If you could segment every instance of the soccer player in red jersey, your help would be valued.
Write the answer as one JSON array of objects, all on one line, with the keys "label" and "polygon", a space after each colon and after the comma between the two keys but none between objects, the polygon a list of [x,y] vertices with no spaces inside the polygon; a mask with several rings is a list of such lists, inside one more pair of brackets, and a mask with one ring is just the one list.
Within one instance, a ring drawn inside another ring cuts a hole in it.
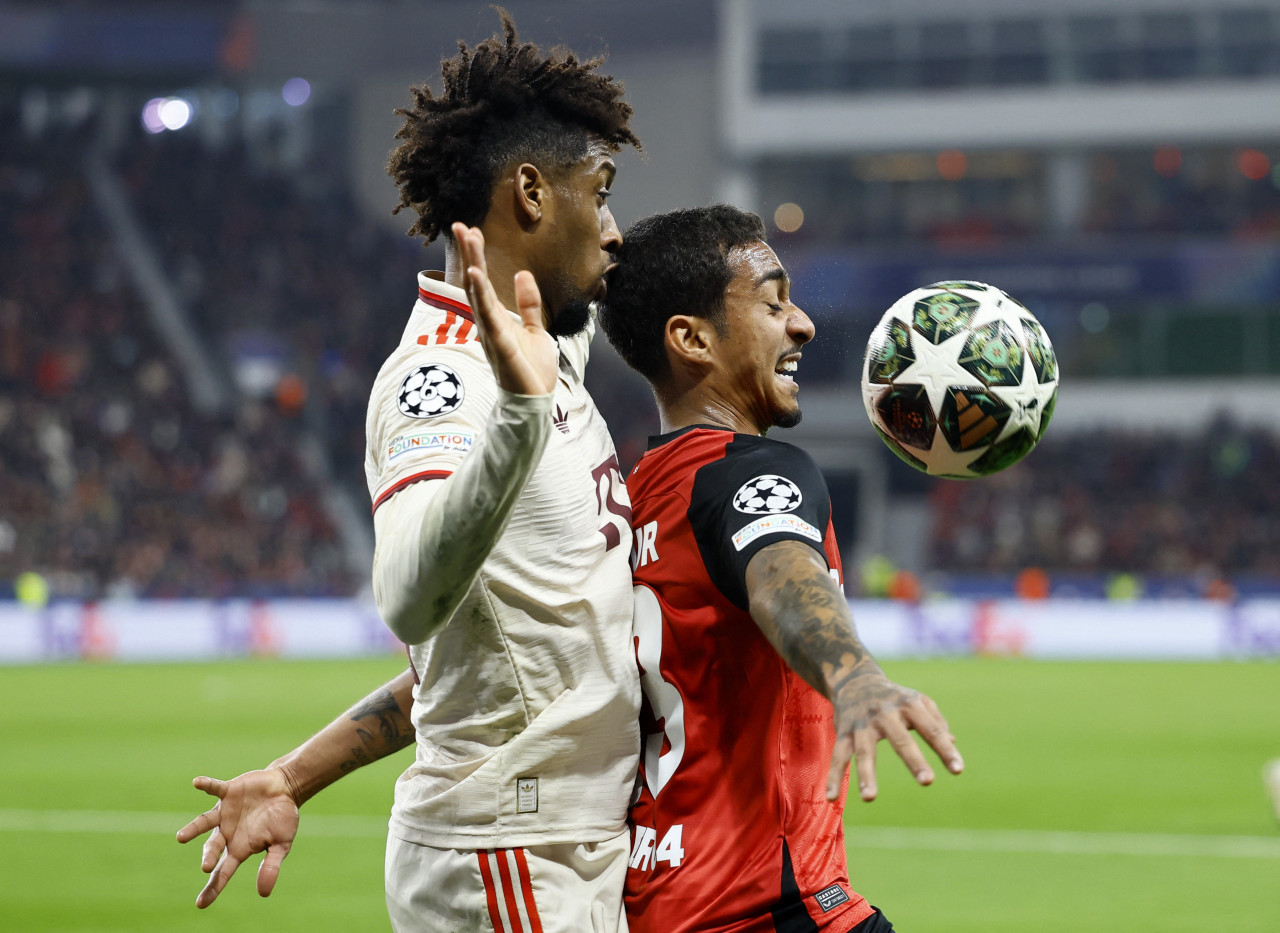
[{"label": "soccer player in red jersey", "polygon": [[892,930],[890,923],[849,886],[842,822],[849,759],[855,753],[861,797],[875,797],[875,744],[886,738],[923,785],[934,774],[907,730],[916,729],[954,774],[964,767],[946,722],[930,698],[890,682],[858,639],[845,597],[825,482],[812,459],[797,447],[764,437],[768,429],[800,422],[795,374],[803,347],[815,334],[811,320],[790,301],[788,279],[755,215],[722,206],[661,214],[637,223],[626,233],[600,317],[601,325],[626,362],[650,380],[663,426],[627,480],[633,509],[636,650],[644,693],[642,780],[631,813],[633,832],[625,901],[631,933],[788,933]]}]

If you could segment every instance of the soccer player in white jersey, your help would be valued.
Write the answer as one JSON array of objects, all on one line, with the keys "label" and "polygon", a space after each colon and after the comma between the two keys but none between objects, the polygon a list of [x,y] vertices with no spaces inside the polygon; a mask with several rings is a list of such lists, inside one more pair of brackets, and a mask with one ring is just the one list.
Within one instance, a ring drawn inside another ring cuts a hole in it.
[{"label": "soccer player in white jersey", "polygon": [[386,860],[386,901],[396,931],[542,930],[546,933],[625,930],[621,895],[629,847],[625,813],[637,765],[639,688],[632,647],[629,506],[611,439],[582,382],[591,332],[590,302],[603,296],[604,275],[621,240],[606,201],[615,170],[612,156],[623,144],[636,144],[620,85],[572,56],[521,43],[504,12],[504,33],[443,62],[444,92],[416,88],[388,166],[406,206],[418,213],[411,234],[447,237],[446,272],[420,274],[415,304],[399,345],[379,372],[370,398],[366,468],[375,521],[374,592],[382,618],[409,647],[412,668],[272,766],[225,782],[200,777],[195,782],[220,802],[178,832],[183,843],[211,829],[201,864],[212,875],[196,903],[208,907],[247,856],[266,849],[257,890],[269,894],[298,827],[297,805],[352,769],[416,741],[416,756],[397,783]]}]

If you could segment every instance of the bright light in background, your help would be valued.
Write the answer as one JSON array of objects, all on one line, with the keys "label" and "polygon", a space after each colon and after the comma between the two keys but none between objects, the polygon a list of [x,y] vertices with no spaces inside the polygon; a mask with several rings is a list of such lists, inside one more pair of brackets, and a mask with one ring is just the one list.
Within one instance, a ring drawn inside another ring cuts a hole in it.
[{"label": "bright light in background", "polygon": [[193,116],[193,108],[190,102],[182,98],[153,98],[146,103],[142,110],[141,119],[144,127],[149,133],[157,134],[166,130],[176,131],[189,124]]},{"label": "bright light in background", "polygon": [[774,214],[774,224],[782,233],[793,233],[800,229],[804,221],[804,212],[800,206],[792,202],[786,202],[777,207]]},{"label": "bright light in background", "polygon": [[285,82],[282,89],[282,97],[287,104],[295,107],[300,106],[308,100],[311,94],[311,86],[307,80],[299,77],[294,77]]},{"label": "bright light in background", "polygon": [[190,122],[193,113],[191,103],[181,98],[168,98],[159,106],[159,117],[165,128],[172,131],[180,130]]},{"label": "bright light in background", "polygon": [[141,118],[142,123],[147,132],[157,134],[164,131],[165,127],[159,116],[159,109],[164,102],[164,98],[155,98],[148,101],[142,109]]}]

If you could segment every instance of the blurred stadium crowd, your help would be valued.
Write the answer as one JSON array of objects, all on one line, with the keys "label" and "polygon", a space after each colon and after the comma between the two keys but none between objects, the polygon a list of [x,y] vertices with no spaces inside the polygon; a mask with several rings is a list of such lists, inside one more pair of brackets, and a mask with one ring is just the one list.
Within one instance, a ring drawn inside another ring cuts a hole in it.
[{"label": "blurred stadium crowd", "polygon": [[1280,579],[1280,557],[1275,548],[1280,492],[1272,478],[1280,474],[1280,444],[1274,436],[1219,421],[1201,433],[1181,438],[1097,433],[1056,440],[1050,435],[1025,462],[976,483],[935,483],[930,495],[933,514],[932,566],[943,572],[1013,576],[1031,566],[1075,585],[1076,593],[1105,593],[1106,578],[1118,572],[1147,578],[1147,585],[1167,594],[1224,596]]},{"label": "blurred stadium crowd", "polygon": [[[397,339],[412,301],[415,271],[440,262],[414,242],[359,214],[336,171],[281,172],[235,144],[209,149],[192,136],[135,134],[108,157],[195,326],[205,353],[232,389],[229,404],[211,409],[194,404],[181,366],[156,333],[95,201],[84,165],[92,148],[89,125],[29,133],[13,109],[0,108],[0,593],[24,570],[41,573],[57,596],[91,599],[113,596],[348,595],[364,586],[363,575],[345,550],[329,499],[340,488],[367,509],[362,473],[365,402],[375,371]],[[934,529],[930,568],[955,575],[1011,575],[1031,564],[1053,575],[1125,573],[1209,581],[1232,577],[1280,579],[1272,516],[1280,515],[1280,445],[1273,436],[1217,425],[1199,437],[1097,435],[1046,441],[1043,449],[1020,466],[978,484],[934,483],[930,497]],[[1102,173],[1091,229],[1280,236],[1280,190],[1261,202],[1214,188],[1222,173],[1192,172],[1129,186],[1118,164]],[[617,377],[617,361],[603,353],[591,385],[616,434],[623,463],[634,463],[653,424],[651,405],[637,402],[634,383]],[[985,236],[1006,226],[994,213],[965,229],[951,226],[948,235]],[[1015,215],[1021,194],[1013,190],[1000,211]],[[1031,218],[1008,230],[1036,230]],[[1106,195],[1113,181],[1127,196]]]},{"label": "blurred stadium crowd", "polygon": [[[91,197],[83,166],[90,138],[83,130],[27,136],[9,112],[0,123],[0,579],[11,582],[21,571],[39,571],[57,596],[347,595],[361,584],[346,564],[304,434],[308,416],[318,418],[344,462],[358,469],[362,458],[364,400],[376,360],[396,334],[384,321],[371,322],[371,307],[402,308],[407,302],[387,300],[392,283],[410,283],[414,260],[358,219],[342,199],[305,197],[287,177],[249,171],[241,152],[209,153],[176,137],[135,140],[118,154],[118,171],[160,246],[212,352],[256,336],[277,350],[279,374],[265,391],[240,391],[226,410],[202,412],[193,405],[178,363],[159,341]],[[324,372],[299,376],[292,368],[307,362]]]}]

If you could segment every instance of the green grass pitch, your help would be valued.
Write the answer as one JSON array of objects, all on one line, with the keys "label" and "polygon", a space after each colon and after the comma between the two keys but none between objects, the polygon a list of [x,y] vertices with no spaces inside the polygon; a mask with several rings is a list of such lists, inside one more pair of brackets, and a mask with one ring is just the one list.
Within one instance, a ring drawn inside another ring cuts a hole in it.
[{"label": "green grass pitch", "polygon": [[[852,883],[907,933],[1049,933],[1095,927],[1136,931],[1280,931],[1280,830],[1260,783],[1262,764],[1280,753],[1280,663],[1087,664],[973,659],[885,664],[891,677],[932,694],[948,716],[967,761],[967,773],[921,790],[884,745],[880,753],[880,800],[849,803],[847,825]],[[401,669],[400,658],[369,661],[130,665],[93,664],[0,668],[0,927],[15,931],[383,931],[388,929],[382,898],[383,828],[401,758],[379,762],[332,788],[304,808],[301,833],[271,899],[256,897],[250,863],[211,909],[199,913],[192,904],[201,883],[198,843],[179,847],[172,834],[206,802],[188,783],[199,772],[226,777],[264,763],[295,744],[357,698]]]}]

